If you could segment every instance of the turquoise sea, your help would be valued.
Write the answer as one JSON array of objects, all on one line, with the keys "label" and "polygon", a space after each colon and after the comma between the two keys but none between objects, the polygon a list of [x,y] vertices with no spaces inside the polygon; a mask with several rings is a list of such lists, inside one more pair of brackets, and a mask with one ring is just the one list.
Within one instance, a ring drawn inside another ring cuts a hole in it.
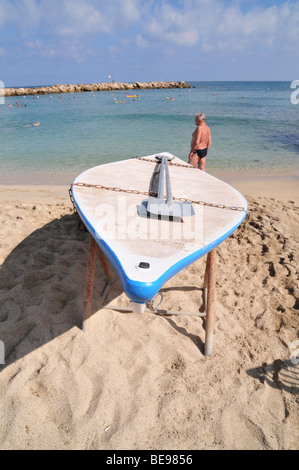
[{"label": "turquoise sea", "polygon": [[[212,134],[212,145],[206,163],[207,172],[235,172],[263,174],[288,172],[295,173],[299,171],[299,105],[291,104],[291,82],[191,82],[192,89],[156,90],[139,90],[137,98],[126,98],[127,91],[107,92],[91,92],[71,94],[18,97],[5,98],[5,103],[0,105],[0,184],[28,183],[41,184],[69,183],[82,171],[98,164],[167,151],[186,160],[189,152],[192,132],[195,128],[194,120],[196,113],[205,112]],[[40,121],[40,127],[23,127]]]}]

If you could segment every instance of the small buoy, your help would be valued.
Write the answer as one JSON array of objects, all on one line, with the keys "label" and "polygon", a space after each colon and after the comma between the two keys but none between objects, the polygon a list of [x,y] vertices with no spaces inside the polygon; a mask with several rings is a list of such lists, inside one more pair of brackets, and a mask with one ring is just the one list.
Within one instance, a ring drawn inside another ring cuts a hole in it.
[{"label": "small buoy", "polygon": [[214,96],[216,96],[216,92],[215,91]]}]

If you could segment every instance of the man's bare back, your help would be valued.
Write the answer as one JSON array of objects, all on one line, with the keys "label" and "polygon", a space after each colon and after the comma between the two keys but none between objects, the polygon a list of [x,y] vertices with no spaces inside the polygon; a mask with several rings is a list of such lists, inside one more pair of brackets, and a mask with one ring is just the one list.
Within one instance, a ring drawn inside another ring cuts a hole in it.
[{"label": "man's bare back", "polygon": [[209,127],[204,123],[202,123],[194,132],[192,138],[191,148],[196,147],[194,150],[201,149],[209,148],[210,145],[211,135]]}]

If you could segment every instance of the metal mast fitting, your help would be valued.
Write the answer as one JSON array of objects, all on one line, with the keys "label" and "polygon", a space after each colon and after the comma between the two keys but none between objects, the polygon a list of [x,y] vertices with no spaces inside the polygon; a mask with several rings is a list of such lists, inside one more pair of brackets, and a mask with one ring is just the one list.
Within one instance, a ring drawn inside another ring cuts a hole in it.
[{"label": "metal mast fitting", "polygon": [[[189,202],[174,201],[172,194],[171,186],[168,163],[173,158],[166,155],[161,154],[156,156],[157,163],[152,175],[150,183],[149,192],[150,195],[148,199],[143,201],[139,208],[138,212],[139,216],[146,217],[171,219],[169,218],[178,219],[195,215],[195,213],[191,203]],[[166,185],[166,199],[163,193]]]}]

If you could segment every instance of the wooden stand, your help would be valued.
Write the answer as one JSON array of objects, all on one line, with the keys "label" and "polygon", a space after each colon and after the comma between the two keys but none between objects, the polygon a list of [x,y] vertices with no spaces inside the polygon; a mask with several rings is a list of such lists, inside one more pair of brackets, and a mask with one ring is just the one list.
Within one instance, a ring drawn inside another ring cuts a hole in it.
[{"label": "wooden stand", "polygon": [[[197,313],[193,313],[193,315],[202,316],[206,317],[205,332],[205,342],[204,353],[207,357],[212,353],[213,347],[213,332],[215,312],[215,302],[216,272],[216,249],[215,249],[208,253],[204,282],[204,294],[205,314],[201,315]],[[97,252],[98,257],[106,275],[107,281],[101,296],[103,300],[112,281],[110,268],[107,259],[91,235],[90,237],[89,246],[88,259],[84,308],[83,327],[83,331],[87,332],[87,321],[91,315],[92,300],[95,265],[95,257]],[[162,310],[157,310],[156,314],[165,315],[192,315],[192,313],[186,312],[178,312]],[[107,305],[106,308],[123,311],[127,311],[131,309],[110,305]]]},{"label": "wooden stand", "polygon": [[216,249],[215,249],[208,253],[204,284],[205,294],[206,325],[205,326],[205,355],[207,356],[211,354],[213,349],[213,333],[215,313],[216,289]]},{"label": "wooden stand", "polygon": [[103,300],[112,281],[111,273],[109,265],[107,259],[104,254],[99,247],[92,236],[90,235],[89,241],[88,262],[87,266],[86,283],[85,293],[84,308],[83,327],[83,331],[87,332],[87,321],[91,315],[92,299],[94,279],[95,265],[95,256],[97,252],[98,257],[106,275],[107,281],[104,289],[101,295],[101,297]]}]

